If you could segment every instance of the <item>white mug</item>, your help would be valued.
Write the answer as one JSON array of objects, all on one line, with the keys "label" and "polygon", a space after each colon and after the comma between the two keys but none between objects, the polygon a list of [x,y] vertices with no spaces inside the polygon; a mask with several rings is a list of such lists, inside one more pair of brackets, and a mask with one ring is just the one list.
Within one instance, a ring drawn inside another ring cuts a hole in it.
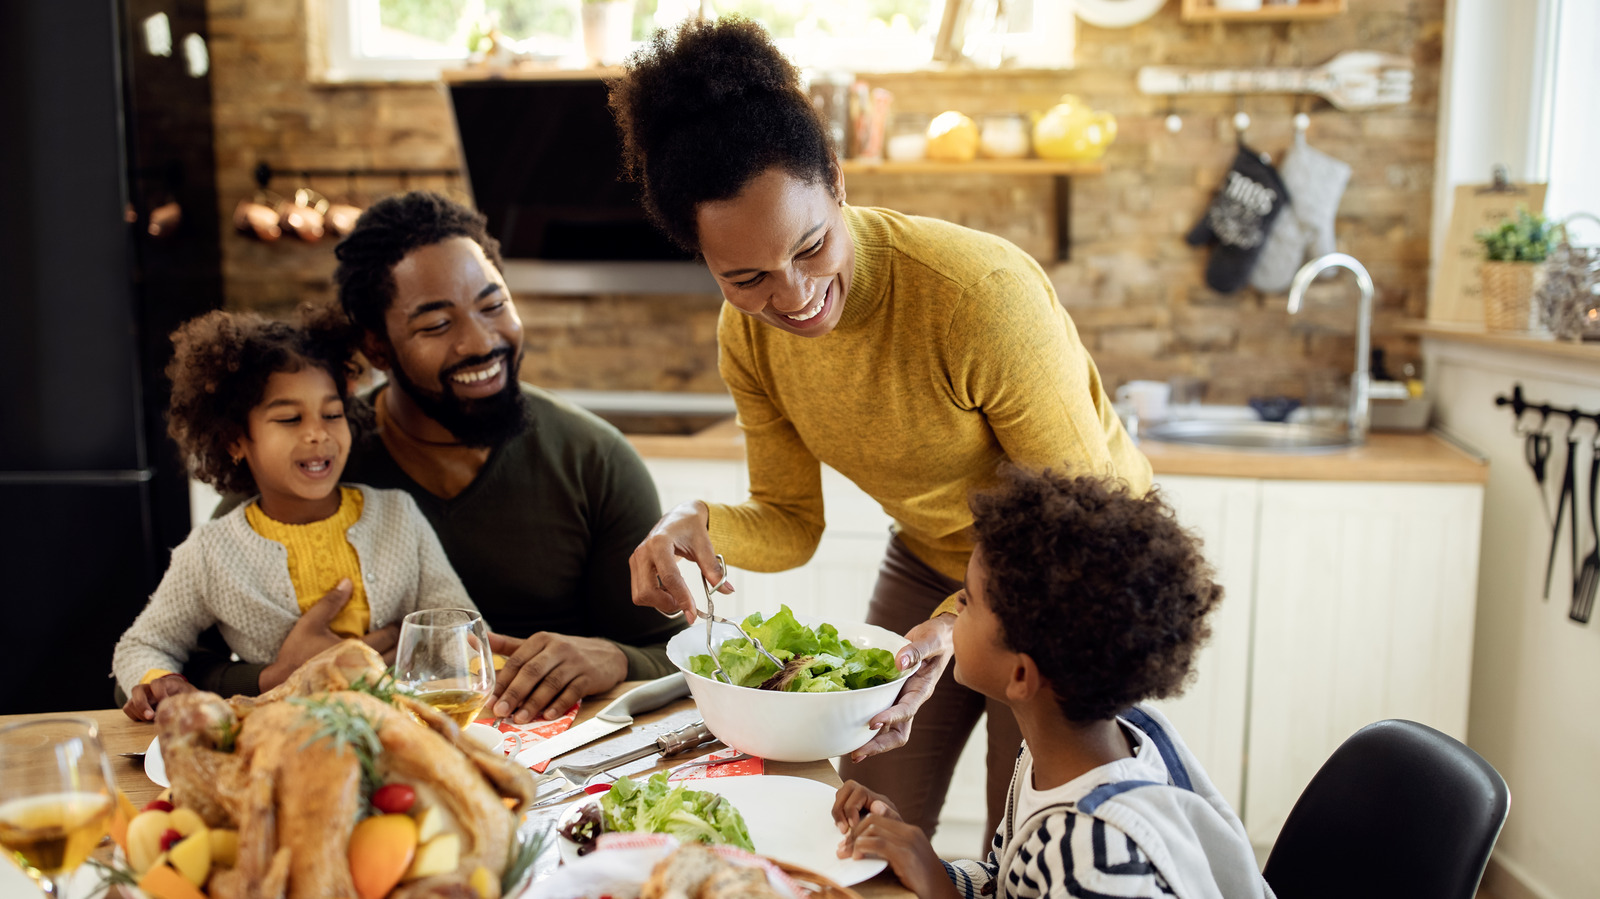
[{"label": "white mug", "polygon": [[1167,416],[1167,410],[1171,389],[1168,383],[1159,381],[1135,380],[1123,384],[1117,388],[1114,399],[1118,402],[1129,402],[1140,422],[1151,422],[1164,420]]}]

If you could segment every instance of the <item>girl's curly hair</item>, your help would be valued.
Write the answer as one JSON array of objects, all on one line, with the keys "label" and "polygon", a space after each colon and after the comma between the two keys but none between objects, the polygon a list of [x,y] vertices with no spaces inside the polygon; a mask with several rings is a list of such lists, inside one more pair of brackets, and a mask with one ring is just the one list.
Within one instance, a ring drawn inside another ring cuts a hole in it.
[{"label": "girl's curly hair", "polygon": [[1200,540],[1179,525],[1170,506],[1153,490],[1141,499],[1132,495],[1125,484],[1095,477],[1072,477],[1048,471],[1036,474],[1008,467],[998,488],[971,498],[976,541],[988,570],[984,585],[986,601],[1000,621],[1008,648],[1029,655],[1051,685],[1066,719],[1076,722],[1107,720],[1138,701],[1179,695],[1188,679],[1195,654],[1211,634],[1207,616],[1223,594],[1200,550]]},{"label": "girl's curly hair", "polygon": [[257,491],[248,464],[232,460],[228,447],[248,434],[248,413],[263,400],[267,382],[273,373],[300,371],[309,365],[321,368],[330,375],[354,426],[363,419],[348,393],[349,380],[360,371],[355,362],[355,333],[348,319],[332,306],[306,306],[301,309],[302,326],[270,320],[253,313],[213,311],[184,323],[171,336],[175,353],[165,371],[172,384],[167,430],[183,454],[193,475],[221,492],[247,495]]},{"label": "girl's curly hair", "polygon": [[644,206],[651,219],[677,244],[694,253],[700,249],[694,213],[698,204],[734,197],[755,177],[776,166],[808,184],[823,183],[833,192],[836,162],[828,131],[802,87],[798,71],[782,54],[759,24],[731,15],[714,21],[689,20],[674,30],[659,30],[649,43],[629,58],[627,75],[612,85],[608,100],[622,136],[624,169],[631,179],[642,183]]}]

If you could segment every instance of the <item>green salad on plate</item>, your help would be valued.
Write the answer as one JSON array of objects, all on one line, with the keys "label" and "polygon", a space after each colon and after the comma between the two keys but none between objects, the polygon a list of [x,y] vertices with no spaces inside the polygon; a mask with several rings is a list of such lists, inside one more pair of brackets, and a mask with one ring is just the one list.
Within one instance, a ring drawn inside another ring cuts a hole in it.
[{"label": "green salad on plate", "polygon": [[642,782],[626,777],[619,778],[600,799],[604,830],[611,832],[644,832],[669,834],[684,843],[695,842],[732,845],[753,853],[754,849],[742,816],[732,804],[716,793],[689,789],[682,785],[669,783],[665,772],[659,772]]}]

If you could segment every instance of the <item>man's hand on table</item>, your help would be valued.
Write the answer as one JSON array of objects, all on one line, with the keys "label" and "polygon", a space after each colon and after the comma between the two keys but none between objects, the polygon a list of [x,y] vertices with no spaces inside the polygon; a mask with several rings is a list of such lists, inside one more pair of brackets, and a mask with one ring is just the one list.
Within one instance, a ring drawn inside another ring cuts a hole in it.
[{"label": "man's hand on table", "polygon": [[832,812],[837,827],[844,836],[835,852],[839,858],[878,858],[886,860],[900,881],[920,899],[956,899],[957,893],[928,837],[921,828],[905,822],[889,799],[852,780],[844,783],[837,792]]},{"label": "man's hand on table", "polygon": [[491,650],[508,658],[497,675],[489,710],[495,717],[510,717],[515,724],[526,724],[539,717],[553,719],[563,714],[581,698],[611,689],[627,677],[628,659],[615,644],[608,640],[539,632],[523,640],[492,633],[489,638]]},{"label": "man's hand on table", "polygon": [[[346,577],[307,610],[294,625],[280,647],[274,662],[262,670],[259,679],[259,690],[263,693],[283,683],[303,662],[345,639],[331,631],[329,626],[353,595],[353,584]],[[371,631],[361,639],[381,655],[386,663],[393,664],[399,631],[399,622]]]},{"label": "man's hand on table", "polygon": [[154,720],[159,703],[169,697],[184,693],[193,692],[197,689],[180,674],[169,674],[145,684],[136,685],[132,690],[123,710],[128,717],[139,722],[146,722]]},{"label": "man's hand on table", "polygon": [[877,735],[850,755],[853,762],[901,747],[908,741],[915,713],[931,695],[950,660],[953,650],[952,633],[955,615],[946,613],[917,625],[905,634],[910,643],[896,654],[896,661],[902,671],[911,668],[920,660],[926,662],[921,669],[907,677],[895,703],[869,720],[868,726],[878,731]]}]

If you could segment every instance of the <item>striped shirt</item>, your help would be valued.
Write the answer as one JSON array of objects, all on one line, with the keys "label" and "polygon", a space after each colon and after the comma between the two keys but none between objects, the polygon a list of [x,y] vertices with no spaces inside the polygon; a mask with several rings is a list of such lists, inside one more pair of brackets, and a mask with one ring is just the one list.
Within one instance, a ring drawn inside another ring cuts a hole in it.
[{"label": "striped shirt", "polygon": [[1004,820],[985,859],[945,862],[946,871],[963,899],[1061,899],[1080,896],[1089,899],[1158,899],[1164,897],[1272,896],[1257,872],[1241,825],[1160,715],[1137,706],[1117,721],[1136,748],[1133,756],[1096,768],[1065,784],[1044,791],[1033,788],[1033,757],[1026,744],[1018,758]]}]

